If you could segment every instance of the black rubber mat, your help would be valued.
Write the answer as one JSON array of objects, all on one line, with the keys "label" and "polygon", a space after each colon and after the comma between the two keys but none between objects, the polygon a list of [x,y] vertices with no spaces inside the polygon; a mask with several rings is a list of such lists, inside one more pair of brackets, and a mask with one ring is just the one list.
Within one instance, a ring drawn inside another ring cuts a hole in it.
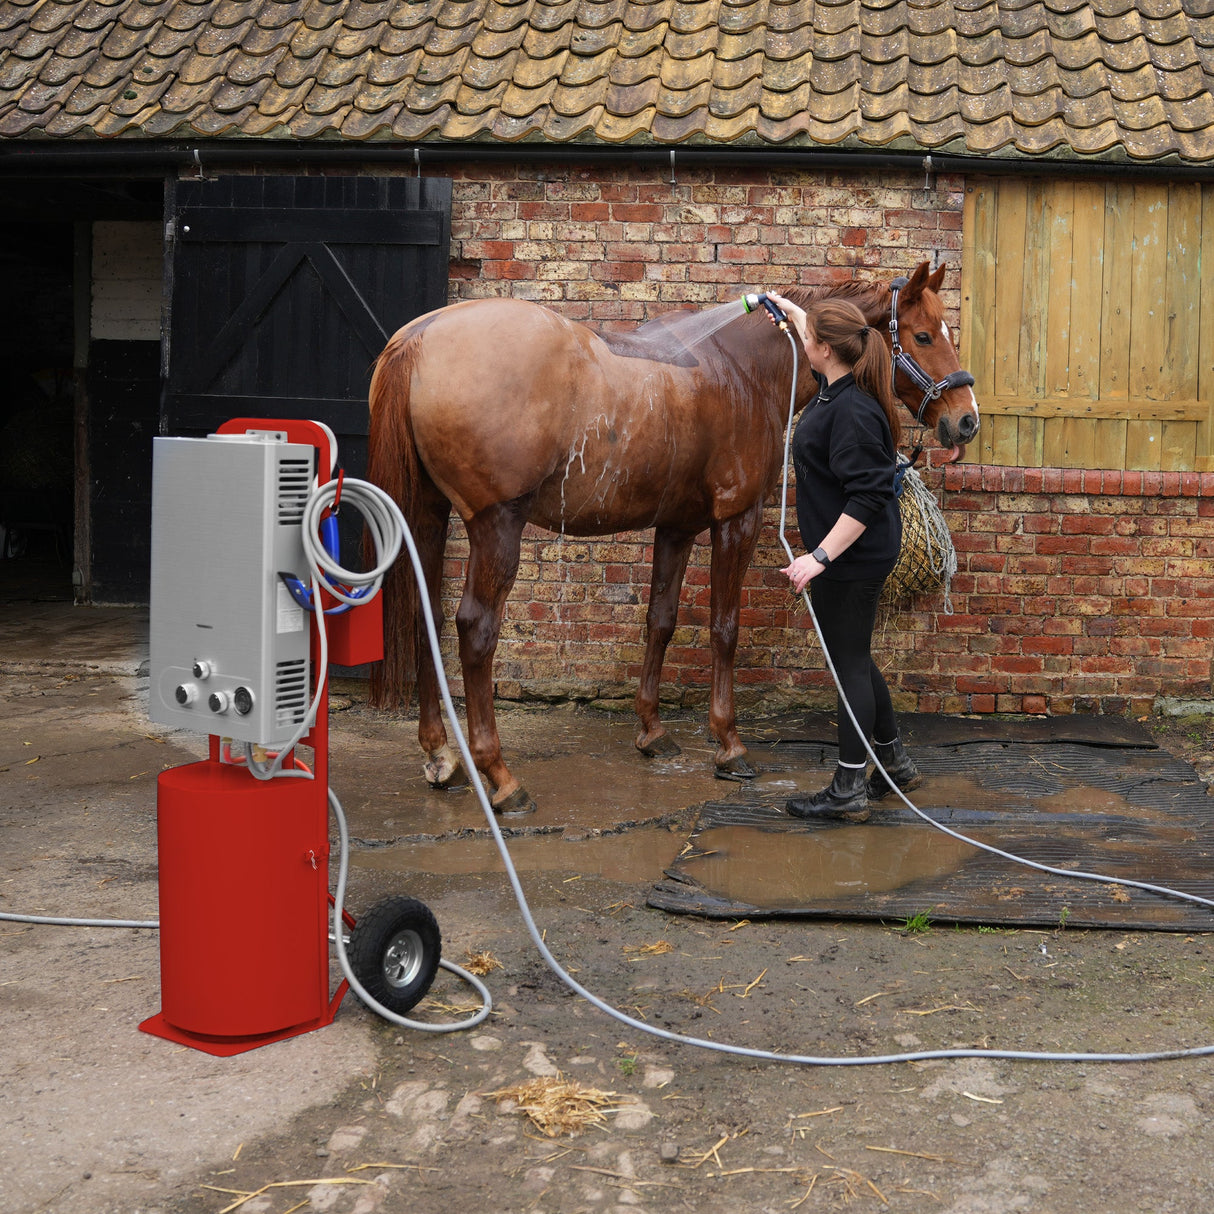
[{"label": "black rubber mat", "polygon": [[1209,907],[1122,884],[1129,879],[1214,899],[1214,803],[1192,766],[1159,749],[1141,727],[1116,717],[1009,720],[906,717],[903,730],[925,782],[910,798],[930,819],[966,837],[1043,865],[1103,875],[1098,882],[1046,873],[976,848],[923,821],[895,796],[878,803],[866,824],[807,823],[786,815],[784,801],[825,785],[833,769],[836,753],[830,720],[766,723],[750,731],[748,743],[762,775],[724,798],[704,804],[684,851],[648,895],[649,906],[713,918],[802,917],[905,921],[924,914],[934,922],[1045,927],[1074,926],[1183,931],[1214,931],[1214,914]]}]

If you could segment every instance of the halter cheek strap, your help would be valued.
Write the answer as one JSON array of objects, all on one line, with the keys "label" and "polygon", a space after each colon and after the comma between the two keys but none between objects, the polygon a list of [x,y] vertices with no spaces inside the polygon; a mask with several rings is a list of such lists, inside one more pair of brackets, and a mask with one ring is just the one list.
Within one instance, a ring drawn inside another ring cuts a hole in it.
[{"label": "halter cheek strap", "polygon": [[891,384],[896,377],[898,370],[902,370],[924,395],[915,415],[916,424],[922,426],[927,406],[949,389],[974,386],[975,380],[969,372],[962,370],[951,372],[939,381],[934,381],[920,366],[914,358],[903,350],[899,340],[898,301],[900,291],[908,285],[908,279],[900,275],[890,283],[891,294],[889,330],[891,337],[892,356],[891,367]]}]

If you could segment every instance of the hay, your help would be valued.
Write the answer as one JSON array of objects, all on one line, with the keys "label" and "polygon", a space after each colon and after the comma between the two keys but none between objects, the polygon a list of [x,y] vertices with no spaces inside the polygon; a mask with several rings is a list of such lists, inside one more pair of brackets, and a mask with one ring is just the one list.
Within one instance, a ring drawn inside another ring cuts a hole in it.
[{"label": "hay", "polygon": [[485,976],[494,970],[504,968],[501,962],[490,952],[485,950],[475,952],[468,948],[465,955],[463,966],[468,972],[478,976]]},{"label": "hay", "polygon": [[892,604],[918,592],[942,588],[944,596],[943,613],[952,615],[953,609],[950,596],[951,579],[957,570],[957,556],[942,508],[905,456],[899,455],[898,461],[903,484],[898,499],[902,521],[902,544],[898,561],[886,581],[882,596],[883,603]]},{"label": "hay", "polygon": [[615,1093],[605,1092],[569,1081],[558,1075],[551,1077],[540,1077],[485,1094],[499,1102],[514,1101],[519,1112],[524,1113],[545,1136],[575,1135],[592,1126],[606,1125],[604,1110],[618,1108],[619,1102]]}]

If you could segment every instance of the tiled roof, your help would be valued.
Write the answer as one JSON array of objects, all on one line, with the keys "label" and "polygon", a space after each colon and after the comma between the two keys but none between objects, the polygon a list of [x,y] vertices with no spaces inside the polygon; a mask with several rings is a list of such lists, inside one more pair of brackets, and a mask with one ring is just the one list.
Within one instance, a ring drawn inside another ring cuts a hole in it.
[{"label": "tiled roof", "polygon": [[966,154],[1093,156],[1214,163],[1214,0],[0,0],[0,139],[257,137],[294,140],[540,142],[923,149]]}]

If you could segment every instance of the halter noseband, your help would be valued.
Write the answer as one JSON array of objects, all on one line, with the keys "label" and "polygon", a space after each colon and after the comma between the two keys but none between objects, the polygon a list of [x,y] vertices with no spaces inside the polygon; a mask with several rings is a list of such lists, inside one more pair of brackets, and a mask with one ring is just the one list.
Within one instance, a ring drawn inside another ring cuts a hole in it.
[{"label": "halter noseband", "polygon": [[891,385],[897,373],[900,368],[924,394],[915,416],[916,425],[923,426],[926,409],[931,402],[937,399],[947,390],[974,385],[975,380],[969,372],[962,370],[951,372],[939,381],[935,381],[922,369],[913,356],[904,351],[899,340],[899,324],[897,310],[899,292],[908,285],[908,278],[900,276],[890,283],[891,295],[889,328],[892,350]]}]

